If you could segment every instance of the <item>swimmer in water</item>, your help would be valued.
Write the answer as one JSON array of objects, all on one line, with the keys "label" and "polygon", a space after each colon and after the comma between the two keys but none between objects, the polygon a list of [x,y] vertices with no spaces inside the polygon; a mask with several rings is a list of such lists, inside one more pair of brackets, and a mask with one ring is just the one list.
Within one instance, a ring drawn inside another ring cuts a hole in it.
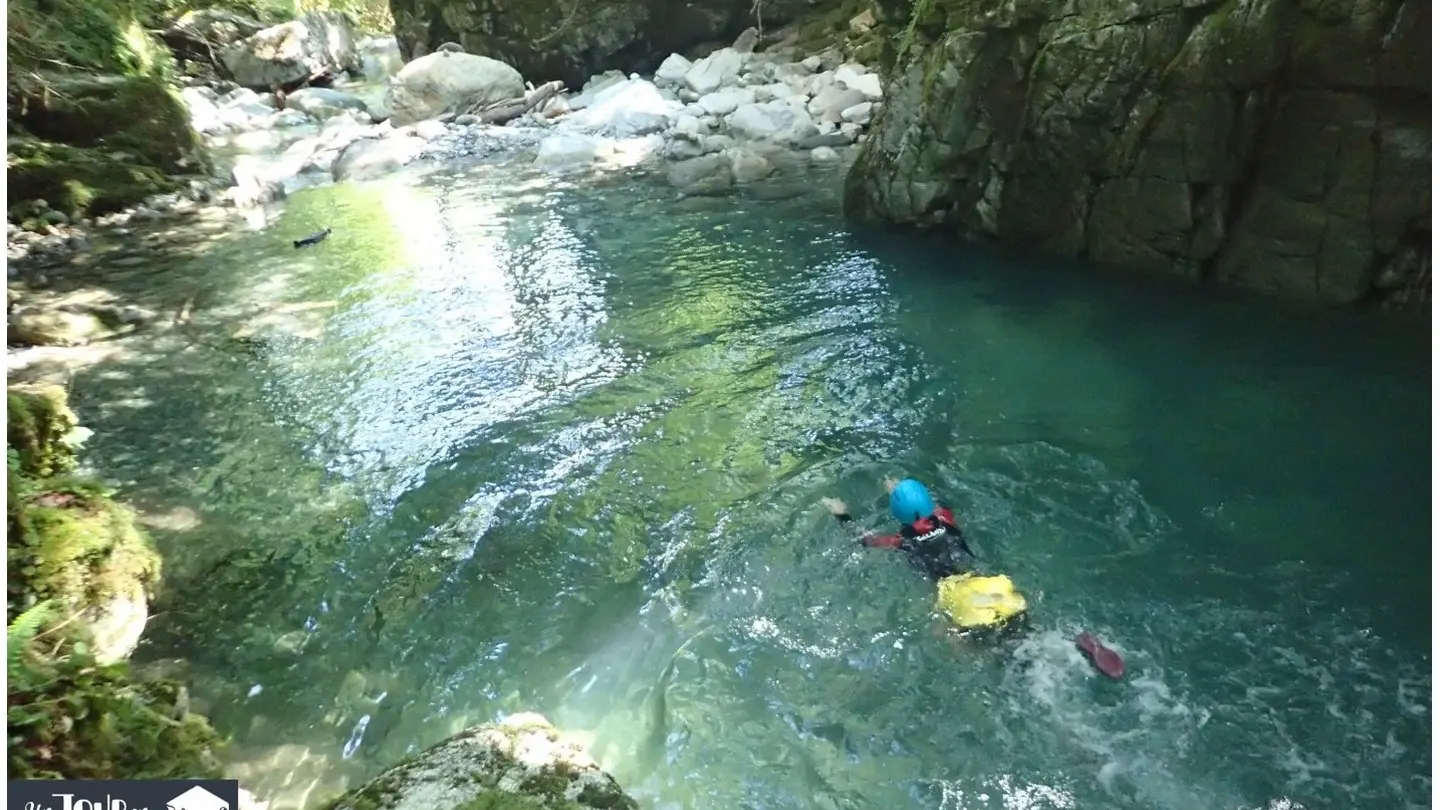
[{"label": "swimmer in water", "polygon": [[[862,536],[861,542],[868,547],[891,549],[904,552],[911,563],[922,570],[935,582],[968,572],[970,568],[965,558],[978,559],[968,544],[950,509],[935,502],[925,485],[914,479],[897,480],[890,478],[884,482],[890,497],[890,513],[901,524],[898,532],[881,535],[868,533]],[[848,507],[842,500],[823,497],[822,503],[842,524],[853,519]]]},{"label": "swimmer in water", "polygon": [[[966,558],[978,561],[949,507],[936,503],[924,484],[914,479],[886,479],[891,515],[901,523],[899,532],[883,535],[867,533],[860,538],[864,546],[900,550],[937,585],[937,611],[946,616],[951,627],[962,631],[997,630],[1022,624],[1027,616],[1027,602],[1006,575],[980,576],[974,573]],[[1102,673],[1113,679],[1124,677],[1124,661],[1118,654],[1101,643],[1090,632],[1081,632],[1076,639],[1076,644]],[[842,500],[822,497],[822,503],[842,524],[853,520],[848,507]]]}]

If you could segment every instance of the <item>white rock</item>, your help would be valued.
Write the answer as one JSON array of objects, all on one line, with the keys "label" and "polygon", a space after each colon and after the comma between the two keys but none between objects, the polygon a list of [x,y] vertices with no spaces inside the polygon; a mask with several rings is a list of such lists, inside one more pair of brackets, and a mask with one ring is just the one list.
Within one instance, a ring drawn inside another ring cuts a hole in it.
[{"label": "white rock", "polygon": [[209,88],[197,87],[186,87],[181,92],[181,97],[187,108],[192,127],[198,132],[205,133],[217,130],[222,126],[218,116],[219,108],[214,100],[215,96],[214,91]]},{"label": "white rock", "polygon": [[267,88],[290,84],[324,72],[335,74],[348,70],[358,70],[361,66],[361,60],[356,50],[348,18],[340,12],[308,12],[292,21],[267,28],[220,49],[217,58],[237,83],[243,86]]},{"label": "white rock", "polygon": [[818,71],[821,67],[823,63],[822,59],[818,56],[811,55],[802,60],[799,64],[812,73]]},{"label": "white rock", "polygon": [[711,115],[722,116],[730,114],[743,105],[756,102],[755,92],[747,88],[732,87],[719,90],[701,97],[697,104],[704,112]]},{"label": "white rock", "polygon": [[428,120],[419,122],[415,126],[415,135],[425,141],[433,141],[443,137],[449,132],[449,128],[442,122],[435,120]]},{"label": "white rock", "polygon": [[861,133],[863,128],[860,124],[846,122],[840,125],[839,129],[840,133],[852,142],[855,142]]},{"label": "white rock", "polygon": [[542,141],[533,164],[540,168],[554,170],[587,166],[594,163],[600,156],[605,143],[600,138],[581,134],[557,134],[549,137]]},{"label": "white rock", "polygon": [[836,69],[834,75],[835,81],[841,85],[859,92],[863,94],[867,100],[874,101],[880,100],[883,96],[883,91],[879,75],[869,71],[862,66],[851,64],[845,64]]},{"label": "white rock", "polygon": [[731,85],[737,81],[743,65],[743,56],[731,48],[723,48],[694,63],[684,76],[684,83],[690,89],[703,95],[714,92],[722,86]]},{"label": "white rock", "polygon": [[656,84],[663,87],[675,87],[682,84],[686,74],[692,66],[692,62],[683,56],[671,53],[656,70],[654,78]]},{"label": "white rock", "polygon": [[611,70],[591,77],[582,88],[580,93],[570,99],[571,110],[583,110],[593,105],[599,95],[610,88],[628,81],[627,77],[619,71]]},{"label": "white rock", "polygon": [[814,75],[807,80],[805,88],[805,93],[811,96],[815,96],[819,95],[827,89],[837,84],[832,71],[824,71]]},{"label": "white rock", "polygon": [[436,116],[460,103],[490,103],[522,96],[525,91],[524,81],[519,72],[509,65],[488,57],[449,51],[440,51],[419,58],[407,64],[392,80],[385,101],[396,127]]},{"label": "white rock", "polygon": [[865,101],[846,108],[841,113],[841,117],[843,121],[860,125],[864,125],[869,123],[872,115],[873,102]]},{"label": "white rock", "polygon": [[807,105],[807,111],[816,118],[838,124],[842,119],[842,112],[847,109],[866,102],[864,94],[857,90],[847,88],[837,84],[827,84]]},{"label": "white rock", "polygon": [[634,79],[609,85],[592,96],[590,105],[564,118],[559,128],[565,130],[601,134],[622,138],[634,137],[661,131],[668,125],[669,116],[681,109],[679,104],[664,97],[655,85],[643,79]]},{"label": "white rock", "polygon": [[819,134],[824,135],[834,132],[837,128],[837,124],[835,122],[828,120],[821,120],[816,122],[816,126]]},{"label": "white rock", "polygon": [[816,130],[810,117],[806,111],[789,103],[778,101],[745,105],[727,118],[730,129],[738,135],[752,139],[767,139],[781,141],[796,141],[815,134]]},{"label": "white rock", "polygon": [[839,160],[839,155],[833,148],[826,146],[822,146],[811,150],[810,154],[811,160],[818,163],[831,162]]},{"label": "white rock", "polygon": [[699,135],[702,129],[701,122],[699,118],[689,115],[680,115],[672,127],[672,129],[675,133],[689,135]]}]

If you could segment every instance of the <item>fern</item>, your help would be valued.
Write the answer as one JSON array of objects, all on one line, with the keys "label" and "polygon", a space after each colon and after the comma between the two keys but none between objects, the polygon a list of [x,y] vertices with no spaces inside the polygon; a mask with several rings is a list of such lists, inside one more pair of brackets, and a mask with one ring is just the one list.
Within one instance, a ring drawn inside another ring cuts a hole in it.
[{"label": "fern", "polygon": [[52,619],[58,611],[54,600],[45,600],[29,608],[16,617],[7,627],[7,677],[12,682],[19,682],[24,676],[24,654],[46,623]]}]

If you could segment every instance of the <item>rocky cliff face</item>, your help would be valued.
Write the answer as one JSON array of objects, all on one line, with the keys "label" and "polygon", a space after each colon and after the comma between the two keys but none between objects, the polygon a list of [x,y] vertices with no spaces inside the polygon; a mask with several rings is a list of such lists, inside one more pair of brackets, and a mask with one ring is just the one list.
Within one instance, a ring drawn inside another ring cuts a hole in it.
[{"label": "rocky cliff face", "polygon": [[703,0],[684,3],[658,0],[478,0],[390,0],[396,35],[406,61],[433,51],[446,42],[459,43],[466,52],[496,58],[517,68],[527,79],[537,84],[554,79],[562,80],[577,89],[591,76],[612,68],[627,72],[652,70],[666,54],[685,51],[698,43],[735,37],[744,27],[758,24],[763,30],[778,26],[801,15],[843,5],[841,0]]},{"label": "rocky cliff face", "polygon": [[877,0],[877,16],[889,30],[887,106],[847,180],[846,211],[861,220],[940,225],[960,233],[1104,263],[1180,273],[1198,281],[1218,281],[1340,304],[1381,299],[1414,305],[1428,298],[1430,250],[1430,3],[1425,0],[1139,0],[1126,3],[1084,0]]}]

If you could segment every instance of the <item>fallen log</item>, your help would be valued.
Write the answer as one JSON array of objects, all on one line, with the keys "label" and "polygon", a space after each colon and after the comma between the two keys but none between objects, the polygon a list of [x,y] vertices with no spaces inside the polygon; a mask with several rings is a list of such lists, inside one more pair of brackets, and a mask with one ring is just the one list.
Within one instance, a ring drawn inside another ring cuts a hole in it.
[{"label": "fallen log", "polygon": [[483,105],[479,104],[471,105],[466,109],[466,113],[478,116],[482,123],[496,125],[502,124],[526,114],[539,107],[564,89],[564,82],[556,80],[546,83],[527,92],[524,97],[504,100]]}]

